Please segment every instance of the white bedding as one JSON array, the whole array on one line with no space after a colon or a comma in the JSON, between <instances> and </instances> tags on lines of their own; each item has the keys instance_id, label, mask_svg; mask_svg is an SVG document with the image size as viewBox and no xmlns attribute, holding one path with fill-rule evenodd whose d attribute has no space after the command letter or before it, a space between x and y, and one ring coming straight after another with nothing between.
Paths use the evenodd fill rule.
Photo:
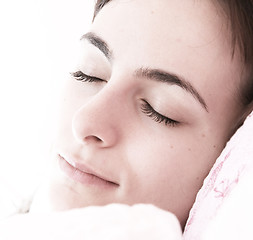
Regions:
<instances>
[{"instance_id":1,"label":"white bedding","mask_svg":"<svg viewBox=\"0 0 253 240\"><path fill-rule=\"evenodd\" d=\"M182 237L180 225L176 217L168 212L159 209L151 205L145 205L141 204L130 207L125 205L113 204L103 207L90 207L62 212L47 214L21 214L7 219L7 220L0 222L0 238L6 240L22 239L31 240L57 240L103 240L138 240L142 239L151 240L181 240Z\"/></svg>"}]
</instances>

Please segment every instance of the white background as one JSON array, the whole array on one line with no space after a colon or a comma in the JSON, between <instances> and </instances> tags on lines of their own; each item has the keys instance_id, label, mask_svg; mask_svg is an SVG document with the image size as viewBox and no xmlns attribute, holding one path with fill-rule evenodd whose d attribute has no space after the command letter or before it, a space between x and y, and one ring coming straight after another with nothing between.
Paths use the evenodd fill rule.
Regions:
<instances>
[{"instance_id":1,"label":"white background","mask_svg":"<svg viewBox=\"0 0 253 240\"><path fill-rule=\"evenodd\" d=\"M36 187L45 170L51 141L52 121L54 110L54 103L57 99L57 93L61 86L61 76L72 69L67 69L68 63L72 57L72 47L87 30L92 18L94 0L0 0L0 7L0 181L24 196Z\"/></svg>"}]
</instances>

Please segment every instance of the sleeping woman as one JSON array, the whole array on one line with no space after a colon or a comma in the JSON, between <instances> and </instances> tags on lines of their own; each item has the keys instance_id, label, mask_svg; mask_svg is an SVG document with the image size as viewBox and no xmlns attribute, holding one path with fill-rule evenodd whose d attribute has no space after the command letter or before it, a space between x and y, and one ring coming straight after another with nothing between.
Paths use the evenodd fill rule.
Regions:
<instances>
[{"instance_id":1,"label":"sleeping woman","mask_svg":"<svg viewBox=\"0 0 253 240\"><path fill-rule=\"evenodd\" d=\"M34 198L30 213L59 211L90 206L102 206L112 203L131 205L142 203L152 204L162 209L174 213L183 228L197 193L214 162L235 130L240 126L252 107L253 97L253 43L252 39L253 29L253 1L249 0L242 1L188 0L97 0L93 22L88 32L80 38L80 57L74 69L70 69L62 95L58 121L52 154L50 177L44 181Z\"/></svg>"}]
</instances>

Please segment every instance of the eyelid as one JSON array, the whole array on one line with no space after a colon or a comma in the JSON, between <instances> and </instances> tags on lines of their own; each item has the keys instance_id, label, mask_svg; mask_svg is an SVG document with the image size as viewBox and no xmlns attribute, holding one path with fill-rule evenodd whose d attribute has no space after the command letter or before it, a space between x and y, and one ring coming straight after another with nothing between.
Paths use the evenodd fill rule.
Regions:
<instances>
[{"instance_id":1,"label":"eyelid","mask_svg":"<svg viewBox=\"0 0 253 240\"><path fill-rule=\"evenodd\" d=\"M88 75L79 70L80 71L72 72L70 73L72 77L76 78L75 79L75 80L83 82L107 82L107 81L97 77Z\"/></svg>"},{"instance_id":2,"label":"eyelid","mask_svg":"<svg viewBox=\"0 0 253 240\"><path fill-rule=\"evenodd\" d=\"M175 127L176 126L181 123L177 121L165 116L161 114L155 110L154 109L145 99L141 99L143 102L141 106L142 112L148 116L148 117L152 118L155 122L162 123L167 126Z\"/></svg>"}]
</instances>

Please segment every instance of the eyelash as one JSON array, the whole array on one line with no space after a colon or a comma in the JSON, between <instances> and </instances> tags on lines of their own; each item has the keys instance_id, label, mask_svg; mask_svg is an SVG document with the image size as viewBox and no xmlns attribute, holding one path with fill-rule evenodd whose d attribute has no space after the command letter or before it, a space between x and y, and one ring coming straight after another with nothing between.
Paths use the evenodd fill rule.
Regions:
<instances>
[{"instance_id":1,"label":"eyelash","mask_svg":"<svg viewBox=\"0 0 253 240\"><path fill-rule=\"evenodd\" d=\"M175 127L176 126L180 123L179 122L175 120L169 118L163 115L162 115L153 109L153 108L146 100L142 99L143 102L141 106L142 112L147 115L147 116L151 118L156 122L160 123L164 123L167 126Z\"/></svg>"},{"instance_id":2,"label":"eyelash","mask_svg":"<svg viewBox=\"0 0 253 240\"><path fill-rule=\"evenodd\" d=\"M141 111L156 122L160 123L164 123L167 127L168 126L174 127L179 124L179 122L162 115L153 109L153 108L145 99L141 99L143 102L141 106ZM72 77L74 77L75 80L83 82L91 82L89 83L96 82L106 82L105 80L95 77L84 74L82 71L78 71L76 72L70 73Z\"/></svg>"},{"instance_id":3,"label":"eyelash","mask_svg":"<svg viewBox=\"0 0 253 240\"><path fill-rule=\"evenodd\" d=\"M77 71L77 72L70 73L73 78L74 76L75 80L83 82L106 82L105 80L92 76L87 75L85 74L81 71Z\"/></svg>"}]
</instances>

